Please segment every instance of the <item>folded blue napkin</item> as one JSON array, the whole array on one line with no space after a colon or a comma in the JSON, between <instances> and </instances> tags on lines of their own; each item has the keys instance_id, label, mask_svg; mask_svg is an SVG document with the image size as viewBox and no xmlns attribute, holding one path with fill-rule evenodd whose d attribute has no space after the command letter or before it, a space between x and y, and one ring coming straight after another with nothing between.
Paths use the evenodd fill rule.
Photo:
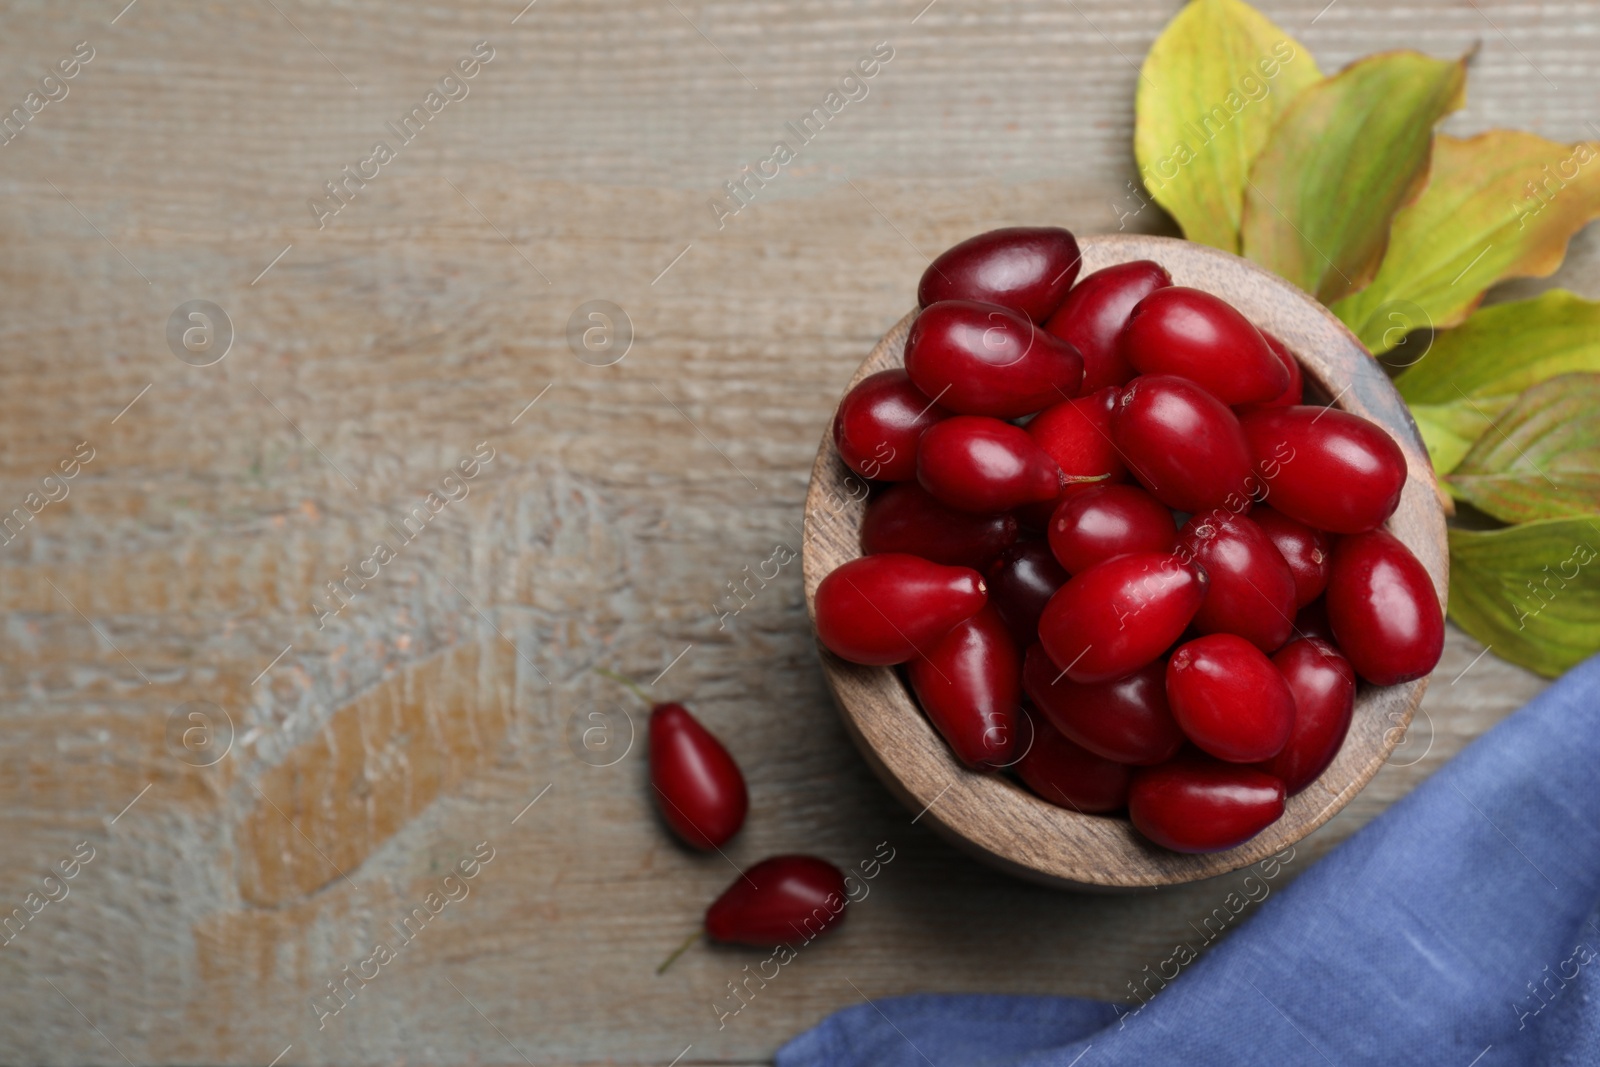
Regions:
<instances>
[{"instance_id":1,"label":"folded blue napkin","mask_svg":"<svg viewBox=\"0 0 1600 1067\"><path fill-rule=\"evenodd\" d=\"M1528 1064L1600 1064L1600 717L1600 656L1587 661L1466 749L1425 783L1261 905L1255 916L1138 1011L1079 998L934 995L882 999L840 1011L779 1050L776 1067L1000 1067L1102 1067L1106 1065L1434 1065L1488 1067Z\"/></svg>"}]
</instances>

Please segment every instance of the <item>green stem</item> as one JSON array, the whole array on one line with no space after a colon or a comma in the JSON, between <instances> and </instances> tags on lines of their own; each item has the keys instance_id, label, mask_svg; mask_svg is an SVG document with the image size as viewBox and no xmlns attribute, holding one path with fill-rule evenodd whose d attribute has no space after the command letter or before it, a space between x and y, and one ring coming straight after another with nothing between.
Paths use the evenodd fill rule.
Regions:
<instances>
[{"instance_id":1,"label":"green stem","mask_svg":"<svg viewBox=\"0 0 1600 1067\"><path fill-rule=\"evenodd\" d=\"M702 935L703 931L697 930L679 945L658 967L655 973L659 976L664 973L676 959L691 947Z\"/></svg>"},{"instance_id":2,"label":"green stem","mask_svg":"<svg viewBox=\"0 0 1600 1067\"><path fill-rule=\"evenodd\" d=\"M603 667L594 667L593 670L600 675L623 685L648 704L656 704L655 700L640 686L635 681Z\"/></svg>"}]
</instances>

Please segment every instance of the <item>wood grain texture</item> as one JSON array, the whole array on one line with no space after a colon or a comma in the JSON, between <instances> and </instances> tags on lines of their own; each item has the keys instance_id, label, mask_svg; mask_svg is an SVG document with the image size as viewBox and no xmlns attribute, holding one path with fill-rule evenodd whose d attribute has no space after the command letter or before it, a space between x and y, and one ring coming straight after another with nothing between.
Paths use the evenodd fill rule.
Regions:
<instances>
[{"instance_id":1,"label":"wood grain texture","mask_svg":"<svg viewBox=\"0 0 1600 1067\"><path fill-rule=\"evenodd\" d=\"M795 548L815 446L851 373L910 303L929 254L984 228L1031 223L1169 233L1129 192L1134 68L1177 0L986 3L818 0L782 5L553 0L499 2L115 0L68 5L22 0L0 8L0 108L18 106L46 70L86 39L97 55L0 155L0 507L15 507L82 440L97 456L0 556L0 913L23 907L46 871L87 841L96 857L0 951L0 1060L23 1064L495 1062L749 1064L836 1008L913 990L1119 995L1203 927L1240 876L1124 896L1070 896L1004 876L958 853L904 811L870 773L831 707L808 627L799 565L733 599L779 541ZM721 1023L750 953L696 948L659 979L652 970L735 873L727 860L679 851L655 823L643 777L640 710L591 666L624 670L690 705L743 762L753 791L750 823L727 851L734 865L801 848L854 867L886 840L897 853L848 920ZM1566 142L1589 136L1596 5L1407 3L1309 0L1261 5L1332 69L1374 49L1411 46L1449 57L1482 40L1456 134L1511 123ZM1364 791L1297 849L1274 891L1542 686L1455 631L1406 740ZM707 206L880 40L896 49L879 76L721 229ZM482 39L496 58L322 229L306 207ZM482 440L497 456L337 617L320 628L312 607ZM483 840L496 859L322 1029L313 1005ZM209 368L178 362L164 336L172 309L193 298L223 306L236 331L231 353ZM565 340L573 309L596 298L623 306L635 333L627 358L606 367L579 361ZM194 700L226 711L235 736L225 759L202 767L169 748L169 719ZM1588 231L1555 278L1505 291L1560 285L1600 297L1600 238ZM423 767L419 740L365 733L382 723L480 725Z\"/></svg>"},{"instance_id":2,"label":"wood grain texture","mask_svg":"<svg viewBox=\"0 0 1600 1067\"><path fill-rule=\"evenodd\" d=\"M852 737L882 779L907 807L952 841L1003 870L1065 888L1143 888L1184 883L1237 870L1281 852L1324 824L1372 778L1396 749L1428 684L1427 678L1391 687L1360 686L1346 742L1323 776L1288 801L1283 816L1249 841L1232 849L1203 855L1181 855L1150 844L1125 819L1090 816L1046 803L1004 776L975 772L963 767L921 711L895 669L853 665L819 647L824 673ZM1134 260L1154 260L1167 269L1176 284L1212 292L1281 339L1300 357L1309 397L1336 398L1336 406L1383 425L1405 453L1409 474L1398 508L1386 525L1426 566L1442 606L1448 591L1448 553L1438 484L1413 419L1387 378L1358 340L1327 309L1280 278L1238 257L1196 244L1160 236L1086 236L1081 243L1084 274ZM861 556L860 527L866 508L865 484L841 461L830 431L824 434L806 501L807 528L803 548L807 610L814 622L816 588L840 564ZM890 330L858 369L849 387L873 373L901 365L915 311Z\"/></svg>"}]
</instances>

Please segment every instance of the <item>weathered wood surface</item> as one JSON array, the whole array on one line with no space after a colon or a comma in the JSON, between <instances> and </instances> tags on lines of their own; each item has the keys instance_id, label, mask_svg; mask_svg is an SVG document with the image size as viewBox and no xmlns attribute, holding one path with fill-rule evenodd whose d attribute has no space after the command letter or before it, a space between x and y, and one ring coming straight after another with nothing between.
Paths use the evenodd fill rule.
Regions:
<instances>
[{"instance_id":1,"label":"weathered wood surface","mask_svg":"<svg viewBox=\"0 0 1600 1067\"><path fill-rule=\"evenodd\" d=\"M1076 897L1017 882L963 857L910 820L861 763L828 703L804 615L797 563L719 623L729 589L796 533L810 462L838 391L873 343L905 310L928 254L979 229L1028 221L1159 231L1163 221L1128 194L1134 67L1176 3L981 4L966 0L781 5L365 2L97 2L0 9L0 114L22 104L42 74L87 40L95 55L0 153L5 360L0 365L0 484L8 509L65 486L0 554L1 911L57 894L0 951L0 1061L32 1063L617 1062L753 1062L835 1007L916 989L1119 994L1224 901L1231 878L1141 897ZM1266 3L1331 69L1369 50L1407 45L1453 55L1482 40L1458 133L1511 123L1570 140L1591 134L1595 5ZM810 947L720 1029L714 1007L759 955L698 947L660 979L652 970L741 864L800 848L855 866L886 840L896 853L839 933ZM619 689L590 672L603 663L688 700L742 760L752 783L752 819L725 859L684 855L654 824ZM1300 849L1274 890L1540 687L1454 632L1410 738L1367 790ZM882 40L895 57L721 230L708 204ZM494 58L319 231L309 206L484 39ZM494 856L323 1030L312 1000L371 953L483 841ZM322 629L312 605L364 561L481 441L494 456ZM171 312L189 299L220 304L237 334L226 359L202 368L175 359L166 337ZM636 337L621 363L581 363L565 338L574 308L600 298L624 307ZM225 710L235 734L227 755L179 744L192 701ZM1555 281L1600 296L1600 244L1591 231ZM83 441L94 453L69 482L39 485Z\"/></svg>"}]
</instances>

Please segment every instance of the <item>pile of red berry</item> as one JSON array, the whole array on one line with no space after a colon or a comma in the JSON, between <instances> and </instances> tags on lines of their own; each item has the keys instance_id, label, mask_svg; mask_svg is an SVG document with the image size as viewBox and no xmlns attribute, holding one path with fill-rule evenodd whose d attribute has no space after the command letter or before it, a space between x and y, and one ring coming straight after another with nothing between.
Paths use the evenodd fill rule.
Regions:
<instances>
[{"instance_id":1,"label":"pile of red berry","mask_svg":"<svg viewBox=\"0 0 1600 1067\"><path fill-rule=\"evenodd\" d=\"M922 708L962 763L978 771L1010 768L1044 800L1090 814L1126 813L1147 838L1190 853L1232 848L1261 831L1334 760L1350 724L1357 680L1385 687L1427 675L1442 653L1443 617L1428 573L1402 542L1380 527L1397 507L1407 475L1403 452L1379 425L1333 407L1305 404L1297 357L1216 295L1179 285L1154 261L1123 262L1075 281L1081 257L1074 236L1060 228L1011 228L984 233L943 252L923 275L902 369L874 373L845 395L833 427L843 462L877 484L860 533L863 555L822 580L815 601L818 636L830 651L856 664L903 665Z\"/></svg>"}]
</instances>

